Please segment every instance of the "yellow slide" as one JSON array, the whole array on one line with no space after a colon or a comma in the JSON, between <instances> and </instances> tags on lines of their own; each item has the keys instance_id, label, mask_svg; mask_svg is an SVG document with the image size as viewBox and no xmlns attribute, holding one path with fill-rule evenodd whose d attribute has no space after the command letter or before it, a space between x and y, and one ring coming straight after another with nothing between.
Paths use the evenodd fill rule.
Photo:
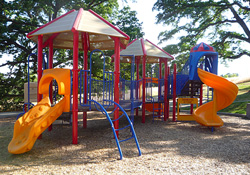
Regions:
<instances>
[{"instance_id":1,"label":"yellow slide","mask_svg":"<svg viewBox=\"0 0 250 175\"><path fill-rule=\"evenodd\" d=\"M218 111L230 105L235 99L237 95L238 91L238 87L233 83L221 77L198 68L198 74L202 82L211 87L214 88L214 92L213 101L207 103L201 106L195 110L193 116L198 123L205 126L214 127L218 127L223 126L223 120L217 115L217 111Z\"/></svg>"},{"instance_id":2,"label":"yellow slide","mask_svg":"<svg viewBox=\"0 0 250 175\"><path fill-rule=\"evenodd\" d=\"M12 139L8 146L8 151L13 154L20 154L31 150L36 140L43 131L47 128L64 112L70 112L70 70L66 69L49 69L45 70L39 84L39 94L43 94L43 98L40 102L21 117L17 120L14 126L13 138ZM63 99L53 107L51 107L49 96L49 87L50 83L54 78L57 82L58 86L58 94L65 95Z\"/></svg>"}]
</instances>

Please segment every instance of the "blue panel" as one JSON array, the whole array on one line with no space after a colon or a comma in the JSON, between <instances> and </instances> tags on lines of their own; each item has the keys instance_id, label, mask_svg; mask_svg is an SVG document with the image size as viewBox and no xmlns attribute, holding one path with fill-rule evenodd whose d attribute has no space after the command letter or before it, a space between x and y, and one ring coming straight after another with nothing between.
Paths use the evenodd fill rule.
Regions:
<instances>
[{"instance_id":1,"label":"blue panel","mask_svg":"<svg viewBox=\"0 0 250 175\"><path fill-rule=\"evenodd\" d=\"M181 92L184 87L186 83L189 79L189 76L187 75L181 74L177 74L176 79L176 95L181 95Z\"/></svg>"},{"instance_id":2,"label":"blue panel","mask_svg":"<svg viewBox=\"0 0 250 175\"><path fill-rule=\"evenodd\" d=\"M189 56L190 61L189 78L191 80L200 80L198 74L197 75L197 70L198 64L200 60L203 56L206 56L208 58L205 62L205 69L208 68L209 68L210 71L211 69L211 73L217 74L218 57L218 53L216 52L194 52L190 53L190 58Z\"/></svg>"}]
</instances>

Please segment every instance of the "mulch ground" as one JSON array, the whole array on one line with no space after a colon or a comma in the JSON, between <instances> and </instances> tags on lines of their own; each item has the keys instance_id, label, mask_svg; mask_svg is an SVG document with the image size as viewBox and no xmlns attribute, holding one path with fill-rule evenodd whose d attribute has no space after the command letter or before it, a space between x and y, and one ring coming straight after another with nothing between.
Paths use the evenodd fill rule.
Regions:
<instances>
[{"instance_id":1,"label":"mulch ground","mask_svg":"<svg viewBox=\"0 0 250 175\"><path fill-rule=\"evenodd\" d=\"M138 151L133 140L121 143L124 159L119 161L119 154L112 132L110 125L103 115L91 111L88 115L88 128L83 130L81 118L79 122L78 135L78 145L72 145L72 127L66 122L56 121L51 132L45 131L41 139L37 140L31 151L20 155L13 155L8 152L7 148L12 136L15 117L0 118L0 173L7 174L98 174L184 174L250 174L250 120L243 119L239 117L221 115L225 123L223 127L217 128L213 132L208 128L200 125L195 122L172 122L171 120L164 122L158 119L152 122L152 116L147 116L146 123L142 124L141 117L135 117L135 131L141 147L142 156L138 156ZM124 133L120 132L120 137L128 137L131 133L128 131ZM124 120L119 123L123 125Z\"/></svg>"}]
</instances>

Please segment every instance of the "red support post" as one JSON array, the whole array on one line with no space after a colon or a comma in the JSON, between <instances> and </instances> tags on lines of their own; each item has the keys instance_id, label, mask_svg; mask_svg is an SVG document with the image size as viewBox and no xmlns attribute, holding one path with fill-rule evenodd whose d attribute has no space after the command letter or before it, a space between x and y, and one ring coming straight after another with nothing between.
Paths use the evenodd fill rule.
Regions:
<instances>
[{"instance_id":1,"label":"red support post","mask_svg":"<svg viewBox=\"0 0 250 175\"><path fill-rule=\"evenodd\" d=\"M72 142L73 144L77 144L78 142L78 47L79 35L78 31L76 31L74 32L73 41L73 71L72 69L73 75L73 106L72 113L73 111L72 129Z\"/></svg>"},{"instance_id":2,"label":"red support post","mask_svg":"<svg viewBox=\"0 0 250 175\"><path fill-rule=\"evenodd\" d=\"M200 106L204 103L202 102L203 98L203 84L201 84L200 90L200 94L199 99L200 97L199 101L200 99L199 103L199 107Z\"/></svg>"},{"instance_id":3,"label":"red support post","mask_svg":"<svg viewBox=\"0 0 250 175\"><path fill-rule=\"evenodd\" d=\"M42 94L39 94L39 87L38 89L40 81L40 80L42 76L42 71L43 55L43 46L42 48L43 44L43 35L39 35L38 38L38 51L37 60L38 58L37 63L38 61L37 65L38 63L37 74L38 77L37 80L38 78L37 83L37 102L40 102L42 99ZM37 138L40 139L42 138L42 134Z\"/></svg>"},{"instance_id":4,"label":"red support post","mask_svg":"<svg viewBox=\"0 0 250 175\"><path fill-rule=\"evenodd\" d=\"M143 79L142 94L142 123L145 123L145 103L146 87L146 57L144 54L143 59L143 64L142 69Z\"/></svg>"},{"instance_id":5,"label":"red support post","mask_svg":"<svg viewBox=\"0 0 250 175\"><path fill-rule=\"evenodd\" d=\"M176 64L174 64L173 80L173 121L176 121L176 115L175 117L176 113L176 79L177 73L176 68Z\"/></svg>"},{"instance_id":6,"label":"red support post","mask_svg":"<svg viewBox=\"0 0 250 175\"><path fill-rule=\"evenodd\" d=\"M37 74L38 78L36 79L38 79L37 83L37 87L39 87L39 83L42 76L42 70L43 56L43 52L42 54L43 50L42 46L43 44L43 35L39 35L38 38L38 52L37 59L38 57L37 63L38 61L37 65L38 63ZM37 88L37 102L40 102L42 98L42 94L39 94L39 88Z\"/></svg>"},{"instance_id":7,"label":"red support post","mask_svg":"<svg viewBox=\"0 0 250 175\"><path fill-rule=\"evenodd\" d=\"M164 62L165 71L164 69L164 121L166 121L169 117L169 109L168 111L169 107L168 92L168 64L166 59Z\"/></svg>"},{"instance_id":8,"label":"red support post","mask_svg":"<svg viewBox=\"0 0 250 175\"><path fill-rule=\"evenodd\" d=\"M27 110L27 104L24 104L24 111L26 114Z\"/></svg>"},{"instance_id":9,"label":"red support post","mask_svg":"<svg viewBox=\"0 0 250 175\"><path fill-rule=\"evenodd\" d=\"M88 45L87 34L85 31L83 34L84 44L83 49L84 47L84 70L87 70L88 68ZM85 72L84 79L85 80L84 83L84 104L88 103L87 102L87 72ZM83 128L87 128L87 112L83 112Z\"/></svg>"},{"instance_id":10,"label":"red support post","mask_svg":"<svg viewBox=\"0 0 250 175\"><path fill-rule=\"evenodd\" d=\"M114 70L114 101L119 104L119 84L120 68L120 38L116 37L114 38L115 46L115 52L114 65L115 63ZM117 120L119 117L119 108L117 108L114 112L114 120L116 120L115 122L114 123L114 128L117 129L119 128L119 120ZM116 130L117 137L119 136L119 132L117 131ZM113 106L116 107L116 106L117 105Z\"/></svg>"},{"instance_id":11,"label":"red support post","mask_svg":"<svg viewBox=\"0 0 250 175\"><path fill-rule=\"evenodd\" d=\"M49 43L49 62L48 60L49 64L48 68L51 69L53 68L53 53L54 55L53 50L53 40L50 40ZM51 104L53 103L52 92L53 94L52 87L52 81L50 84L50 94L49 92L50 96L50 100ZM51 131L52 130L52 126L51 124L48 128L48 131Z\"/></svg>"}]
</instances>

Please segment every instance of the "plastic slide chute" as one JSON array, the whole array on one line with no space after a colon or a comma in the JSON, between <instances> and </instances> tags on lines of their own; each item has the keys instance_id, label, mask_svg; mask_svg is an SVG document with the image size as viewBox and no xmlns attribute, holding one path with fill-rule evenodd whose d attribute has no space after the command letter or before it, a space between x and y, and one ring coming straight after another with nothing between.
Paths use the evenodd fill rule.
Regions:
<instances>
[{"instance_id":1,"label":"plastic slide chute","mask_svg":"<svg viewBox=\"0 0 250 175\"><path fill-rule=\"evenodd\" d=\"M238 93L238 89L237 85L221 77L198 68L197 72L202 82L211 87L215 90L214 91L213 101L207 103L197 108L194 112L193 116L198 123L205 126L214 127L218 127L223 126L224 123L222 119L217 115L217 111L218 111L225 108L231 104L232 104L236 97Z\"/></svg>"},{"instance_id":2,"label":"plastic slide chute","mask_svg":"<svg viewBox=\"0 0 250 175\"><path fill-rule=\"evenodd\" d=\"M8 146L8 151L13 154L21 154L31 150L35 142L40 135L44 131L64 112L70 112L70 70L66 69L49 69L45 70L39 84L39 94L43 94L43 98L40 102L21 117L17 120L14 126L13 138L12 139ZM60 102L55 105L56 106L51 107L49 96L49 87L50 83L54 78L57 82L58 86L58 94L64 95Z\"/></svg>"}]
</instances>

